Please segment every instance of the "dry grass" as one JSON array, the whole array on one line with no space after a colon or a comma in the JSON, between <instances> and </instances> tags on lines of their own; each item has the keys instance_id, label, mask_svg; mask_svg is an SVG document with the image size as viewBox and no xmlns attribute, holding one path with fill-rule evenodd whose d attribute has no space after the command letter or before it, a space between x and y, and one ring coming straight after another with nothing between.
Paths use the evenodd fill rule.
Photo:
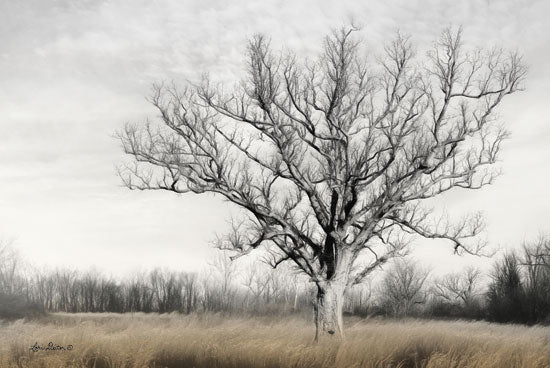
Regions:
<instances>
[{"instance_id":1,"label":"dry grass","mask_svg":"<svg viewBox=\"0 0 550 368\"><path fill-rule=\"evenodd\" d=\"M107 314L56 314L36 321L26 322L21 320L0 325L0 367L233 367L237 368L308 367L550 367L550 327L504 326L480 322L400 321L347 319L347 340L340 344L312 344L313 329L310 321L296 317L288 319L272 318L227 318L217 315L161 315L129 314L125 315ZM72 351L30 351L30 346L36 342L45 346L49 341L62 345L74 344Z\"/></svg>"}]
</instances>

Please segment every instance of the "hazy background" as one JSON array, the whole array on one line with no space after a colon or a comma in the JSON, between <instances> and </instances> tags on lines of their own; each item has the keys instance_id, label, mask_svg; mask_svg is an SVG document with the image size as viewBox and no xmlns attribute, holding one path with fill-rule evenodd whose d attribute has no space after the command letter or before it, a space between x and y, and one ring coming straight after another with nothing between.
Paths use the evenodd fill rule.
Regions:
<instances>
[{"instance_id":1,"label":"hazy background","mask_svg":"<svg viewBox=\"0 0 550 368\"><path fill-rule=\"evenodd\" d=\"M512 132L512 139L505 144L502 159L503 174L493 186L476 192L459 191L446 198L444 204L452 215L480 209L485 211L489 238L496 246L513 247L543 231L549 231L550 135L548 89L550 85L550 30L546 17L550 10L549 1L408 1L256 1L184 1L172 0L92 1L0 0L0 238L12 238L24 257L36 264L51 266L92 267L117 275L158 265L187 270L199 270L213 254L208 244L216 231L224 232L231 209L217 197L129 191L122 187L113 167L124 158L113 133L125 122L156 118L156 113L145 100L152 82L163 80L182 81L209 70L216 79L231 81L241 74L246 38L256 32L264 32L271 36L276 47L283 45L305 55L316 56L323 36L333 28L353 21L363 27L360 34L365 40L365 49L375 56L384 40L390 40L397 28L412 35L421 53L447 25L464 25L466 43L484 46L498 45L522 51L530 68L526 91L506 99L499 115ZM486 259L453 256L451 244L419 240L415 255L439 271L451 271L464 264L489 265Z\"/></svg>"}]
</instances>

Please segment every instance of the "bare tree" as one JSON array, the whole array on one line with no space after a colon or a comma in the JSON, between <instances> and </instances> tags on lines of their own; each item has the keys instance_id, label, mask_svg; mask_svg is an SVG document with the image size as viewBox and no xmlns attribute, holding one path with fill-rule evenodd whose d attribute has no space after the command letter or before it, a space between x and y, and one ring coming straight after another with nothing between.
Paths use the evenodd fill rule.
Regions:
<instances>
[{"instance_id":1,"label":"bare tree","mask_svg":"<svg viewBox=\"0 0 550 368\"><path fill-rule=\"evenodd\" d=\"M348 290L348 299L346 305L346 309L353 314L366 315L369 311L372 295L372 286L370 280L364 283L356 285Z\"/></svg>"},{"instance_id":2,"label":"bare tree","mask_svg":"<svg viewBox=\"0 0 550 368\"><path fill-rule=\"evenodd\" d=\"M152 304L153 294L146 282L144 272L133 274L125 283L123 290L126 302L125 310L131 312L144 311L149 313L152 309ZM150 299L150 303L146 302Z\"/></svg>"},{"instance_id":3,"label":"bare tree","mask_svg":"<svg viewBox=\"0 0 550 368\"><path fill-rule=\"evenodd\" d=\"M447 275L434 283L433 290L434 295L452 303L459 302L466 306L472 305L471 304L479 293L478 287L481 280L482 274L480 270L472 267L469 267L461 273L455 273Z\"/></svg>"},{"instance_id":4,"label":"bare tree","mask_svg":"<svg viewBox=\"0 0 550 368\"><path fill-rule=\"evenodd\" d=\"M188 314L195 310L197 306L198 300L197 275L196 273L186 273L180 273L180 281L182 285L183 291L182 297L183 297L182 303L183 311Z\"/></svg>"},{"instance_id":5,"label":"bare tree","mask_svg":"<svg viewBox=\"0 0 550 368\"><path fill-rule=\"evenodd\" d=\"M230 310L234 307L233 303L236 292L234 283L237 271L235 263L231 261L229 256L225 250L216 254L213 260L209 263L210 269L202 278L202 288L203 294L202 301L204 309L209 310Z\"/></svg>"},{"instance_id":6,"label":"bare tree","mask_svg":"<svg viewBox=\"0 0 550 368\"><path fill-rule=\"evenodd\" d=\"M80 306L80 301L85 299L80 297L84 293L80 293L83 291L82 284L78 284L79 275L77 271L67 269L63 270L57 269L54 275L42 276L43 281L42 286L48 304L44 307L48 310L52 310L52 290L57 289L57 293L58 301L56 309L60 311L69 312L76 312Z\"/></svg>"},{"instance_id":7,"label":"bare tree","mask_svg":"<svg viewBox=\"0 0 550 368\"><path fill-rule=\"evenodd\" d=\"M273 275L273 282L276 286L271 289L277 289L278 295L277 294L278 303L284 305L284 311L290 310L296 312L298 308L301 296L306 296L306 291L309 285L308 281L301 272L296 272L296 270L291 263L284 263L272 271Z\"/></svg>"},{"instance_id":8,"label":"bare tree","mask_svg":"<svg viewBox=\"0 0 550 368\"><path fill-rule=\"evenodd\" d=\"M151 272L149 276L151 288L154 296L159 313L166 313L181 310L183 306L183 285L181 276L172 271L156 269Z\"/></svg>"},{"instance_id":9,"label":"bare tree","mask_svg":"<svg viewBox=\"0 0 550 368\"><path fill-rule=\"evenodd\" d=\"M251 302L257 312L261 299L261 298L268 286L269 280L271 273L265 273L265 271L254 265L252 265L245 271L244 275L244 280L243 284L246 288L246 307L249 307Z\"/></svg>"},{"instance_id":10,"label":"bare tree","mask_svg":"<svg viewBox=\"0 0 550 368\"><path fill-rule=\"evenodd\" d=\"M495 262L493 270L490 275L492 279L487 292L487 307L488 317L492 320L500 322L527 322L527 313L525 313L525 292L524 283L522 279L520 262L516 253L512 252L504 255L502 259Z\"/></svg>"},{"instance_id":11,"label":"bare tree","mask_svg":"<svg viewBox=\"0 0 550 368\"><path fill-rule=\"evenodd\" d=\"M541 234L536 240L524 243L523 248L523 253L520 259L521 265L524 265L524 288L526 300L525 301L529 322L539 322L550 317L550 236L546 234Z\"/></svg>"},{"instance_id":12,"label":"bare tree","mask_svg":"<svg viewBox=\"0 0 550 368\"><path fill-rule=\"evenodd\" d=\"M392 266L386 273L382 281L381 288L381 303L386 310L390 311L392 315L400 317L405 317L410 315L416 305L425 303L426 297L425 283L429 273L428 271L419 267L416 263L406 260L401 259Z\"/></svg>"},{"instance_id":13,"label":"bare tree","mask_svg":"<svg viewBox=\"0 0 550 368\"><path fill-rule=\"evenodd\" d=\"M529 278L536 278L535 274L542 268L550 268L550 235L544 234L540 234L535 241L523 244L523 260L522 264L528 266L529 266L533 269L529 271L535 273L529 276Z\"/></svg>"},{"instance_id":14,"label":"bare tree","mask_svg":"<svg viewBox=\"0 0 550 368\"><path fill-rule=\"evenodd\" d=\"M12 246L12 242L0 240L0 292L8 294L12 294L16 293L17 285L18 283L19 271L21 260L18 253Z\"/></svg>"},{"instance_id":15,"label":"bare tree","mask_svg":"<svg viewBox=\"0 0 550 368\"><path fill-rule=\"evenodd\" d=\"M243 284L246 289L246 301L248 306L251 300L256 312L262 303L264 307L275 306L282 307L285 311L288 309L294 309L297 301L299 289L298 281L292 271L281 267L275 269L259 264L251 264L243 275Z\"/></svg>"},{"instance_id":16,"label":"bare tree","mask_svg":"<svg viewBox=\"0 0 550 368\"><path fill-rule=\"evenodd\" d=\"M483 228L482 217L476 214L455 223L436 215L422 202L456 188L477 189L492 183L498 172L493 166L508 132L497 124L493 113L504 97L521 89L526 70L519 55L498 50L465 50L461 31L446 30L423 59L417 56L408 37L399 35L385 47L385 54L372 62L364 56L352 29L340 29L325 38L318 60L301 62L293 53L273 53L266 37L257 34L249 41L247 51L247 77L232 89L226 89L204 77L200 84L189 84L183 88L156 86L150 100L160 113L160 124L127 124L119 134L123 149L131 158L119 170L123 183L131 189L218 194L241 209L243 214L226 237L220 238L219 246L245 254L262 245L273 253L273 266L289 260L318 287L315 303L316 336L342 333L342 309L345 291L352 285L362 282L372 271L392 257L403 254L411 242L408 234L450 240L456 252L480 253L484 244L475 237Z\"/></svg>"}]
</instances>

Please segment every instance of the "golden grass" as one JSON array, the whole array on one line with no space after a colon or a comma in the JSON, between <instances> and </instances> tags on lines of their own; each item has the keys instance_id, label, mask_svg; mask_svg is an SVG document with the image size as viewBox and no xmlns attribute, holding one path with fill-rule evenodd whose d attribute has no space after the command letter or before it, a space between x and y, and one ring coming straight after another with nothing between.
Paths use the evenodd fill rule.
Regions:
<instances>
[{"instance_id":1,"label":"golden grass","mask_svg":"<svg viewBox=\"0 0 550 368\"><path fill-rule=\"evenodd\" d=\"M346 339L342 344L328 343L312 344L313 328L311 321L297 317L285 318L236 318L210 314L200 315L165 315L136 313L123 315L111 314L55 314L36 321L25 322L21 320L0 325L0 367L232 367L236 368L307 367L517 367L550 367L550 328L492 324L481 322L455 322L410 320L406 321L346 319L347 333ZM36 342L45 346L50 341L60 345L75 345L72 351L43 351L33 352L28 348Z\"/></svg>"}]
</instances>

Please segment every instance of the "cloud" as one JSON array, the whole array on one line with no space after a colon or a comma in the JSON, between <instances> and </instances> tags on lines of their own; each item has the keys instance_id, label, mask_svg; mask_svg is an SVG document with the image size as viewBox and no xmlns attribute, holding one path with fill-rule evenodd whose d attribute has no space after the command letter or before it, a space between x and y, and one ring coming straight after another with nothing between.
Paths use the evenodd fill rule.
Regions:
<instances>
[{"instance_id":1,"label":"cloud","mask_svg":"<svg viewBox=\"0 0 550 368\"><path fill-rule=\"evenodd\" d=\"M420 49L429 45L443 27L463 24L467 41L482 46L497 44L522 50L531 68L529 89L504 108L501 114L514 133L514 139L505 147L504 176L492 189L470 196L459 194L459 201L486 209L496 240L516 241L535 226L543 227L540 208L550 208L543 184L548 180L548 155L547 142L549 135L546 87L550 80L547 64L550 54L548 28L545 16L550 9L547 1L404 1L247 1L179 0L61 1L0 2L0 81L0 222L4 226L0 233L18 236L21 247L33 254L40 254L42 249L63 249L62 254L44 258L48 262L101 264L112 251L116 258L132 253L131 263L139 263L143 259L164 260L154 254L160 249L171 249L171 260L180 257L189 265L203 263L208 251L206 238L224 226L228 210L219 210L221 201L125 192L120 188L112 166L121 159L119 144L110 136L126 121L139 121L155 117L155 111L144 101L151 83L160 80L182 81L208 71L221 80L232 81L242 73L243 52L247 37L256 32L269 34L275 47L288 47L309 58L318 52L323 37L329 29L352 21L361 25L366 48L375 55L397 28L412 35ZM527 201L516 193L518 188L533 188ZM187 256L187 249L193 249L193 256ZM116 269L116 261L108 266Z\"/></svg>"}]
</instances>

